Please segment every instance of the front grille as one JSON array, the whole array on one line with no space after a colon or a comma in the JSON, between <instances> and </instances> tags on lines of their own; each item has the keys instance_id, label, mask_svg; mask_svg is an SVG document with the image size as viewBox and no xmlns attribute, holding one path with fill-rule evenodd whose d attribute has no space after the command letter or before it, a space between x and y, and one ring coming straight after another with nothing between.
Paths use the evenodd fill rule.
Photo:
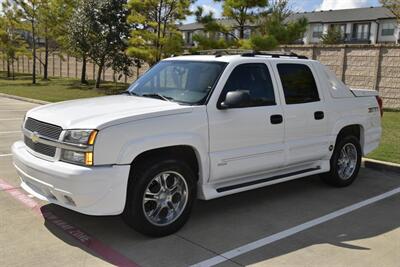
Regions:
<instances>
[{"instance_id":1,"label":"front grille","mask_svg":"<svg viewBox=\"0 0 400 267\"><path fill-rule=\"evenodd\" d=\"M58 126L51 124L43 122L30 118L28 118L25 123L25 129L26 129L32 132L36 132L41 135L54 139L58 139L62 131L62 128Z\"/></svg>"},{"instance_id":2,"label":"front grille","mask_svg":"<svg viewBox=\"0 0 400 267\"><path fill-rule=\"evenodd\" d=\"M61 127L51 124L39 121L31 118L27 118L24 127L28 130L32 132L36 132L42 136L58 140L62 131ZM55 147L40 143L35 143L29 138L25 136L24 139L25 144L31 149L36 152L50 157L54 157L56 151L56 147Z\"/></svg>"},{"instance_id":3,"label":"front grille","mask_svg":"<svg viewBox=\"0 0 400 267\"><path fill-rule=\"evenodd\" d=\"M39 153L50 157L54 157L55 155L56 149L55 147L40 143L35 143L30 139L28 137L24 136L24 141L27 146L34 151Z\"/></svg>"}]
</instances>

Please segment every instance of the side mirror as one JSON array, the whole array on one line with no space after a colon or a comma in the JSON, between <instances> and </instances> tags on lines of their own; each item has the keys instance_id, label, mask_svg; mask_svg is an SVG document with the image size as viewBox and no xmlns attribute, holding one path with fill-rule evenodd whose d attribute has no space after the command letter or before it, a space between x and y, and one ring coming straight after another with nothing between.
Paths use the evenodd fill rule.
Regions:
<instances>
[{"instance_id":1,"label":"side mirror","mask_svg":"<svg viewBox=\"0 0 400 267\"><path fill-rule=\"evenodd\" d=\"M238 108L246 106L249 102L250 100L250 96L248 92L249 91L230 91L232 92L228 92L225 99L220 105L220 107L221 109Z\"/></svg>"}]
</instances>

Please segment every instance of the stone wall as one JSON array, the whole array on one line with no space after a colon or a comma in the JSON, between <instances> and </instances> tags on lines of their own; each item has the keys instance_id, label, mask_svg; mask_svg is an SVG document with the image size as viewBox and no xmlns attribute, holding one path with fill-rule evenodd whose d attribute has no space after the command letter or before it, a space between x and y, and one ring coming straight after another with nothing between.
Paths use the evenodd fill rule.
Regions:
<instances>
[{"instance_id":1,"label":"stone wall","mask_svg":"<svg viewBox=\"0 0 400 267\"><path fill-rule=\"evenodd\" d=\"M280 46L281 51L289 51L315 59L323 63L333 70L340 79L353 88L359 88L374 89L378 91L384 102L384 107L400 109L400 45L389 45L381 44L379 45L302 45ZM49 59L49 76L62 77L79 78L82 66L81 62L73 57L53 53ZM132 82L137 78L137 70L134 66L132 69L132 76L128 77L113 73L110 69L105 70L102 76L103 80L109 81ZM32 69L32 60L25 57L20 57L14 64L15 72L24 73L30 73ZM87 65L87 75L88 79L94 79L96 73L97 67L90 62ZM0 71L6 70L6 62L0 57ZM38 75L42 75L43 69L39 62L37 68ZM149 68L144 65L139 71L139 75ZM44 53L39 53L42 62L44 59Z\"/></svg>"},{"instance_id":2,"label":"stone wall","mask_svg":"<svg viewBox=\"0 0 400 267\"><path fill-rule=\"evenodd\" d=\"M284 51L290 51L319 61L327 66L336 73L337 77L344 81L348 85L353 88L357 88L374 89L378 91L384 102L384 107L400 109L400 45L336 45L282 46L280 49Z\"/></svg>"}]
</instances>

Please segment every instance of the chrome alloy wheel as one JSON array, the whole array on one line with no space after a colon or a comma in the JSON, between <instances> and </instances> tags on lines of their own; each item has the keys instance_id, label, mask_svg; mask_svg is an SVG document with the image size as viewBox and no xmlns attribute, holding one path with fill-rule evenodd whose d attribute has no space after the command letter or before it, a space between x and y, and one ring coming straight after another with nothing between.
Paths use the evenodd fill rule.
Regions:
<instances>
[{"instance_id":1,"label":"chrome alloy wheel","mask_svg":"<svg viewBox=\"0 0 400 267\"><path fill-rule=\"evenodd\" d=\"M166 171L157 175L151 180L146 189L143 198L143 209L146 219L151 223L158 226L165 226L170 224L180 217L185 208L188 201L188 187L186 182L182 175L173 171Z\"/></svg>"},{"instance_id":2,"label":"chrome alloy wheel","mask_svg":"<svg viewBox=\"0 0 400 267\"><path fill-rule=\"evenodd\" d=\"M354 144L350 143L347 143L342 147L338 160L337 159L338 174L341 179L346 180L350 178L353 174L356 168L357 164L357 150Z\"/></svg>"}]
</instances>

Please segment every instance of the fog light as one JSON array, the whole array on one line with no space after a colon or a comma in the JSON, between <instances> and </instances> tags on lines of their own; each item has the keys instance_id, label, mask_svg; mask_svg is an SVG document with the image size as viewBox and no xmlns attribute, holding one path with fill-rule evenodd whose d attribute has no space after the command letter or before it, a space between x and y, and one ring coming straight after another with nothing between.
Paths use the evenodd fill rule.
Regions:
<instances>
[{"instance_id":1,"label":"fog light","mask_svg":"<svg viewBox=\"0 0 400 267\"><path fill-rule=\"evenodd\" d=\"M63 152L61 158L64 161L72 163L83 164L81 165L85 164L85 153L83 152L79 152L68 150L63 150Z\"/></svg>"},{"instance_id":2,"label":"fog light","mask_svg":"<svg viewBox=\"0 0 400 267\"><path fill-rule=\"evenodd\" d=\"M93 152L86 152L85 155L85 165L91 166L92 164L93 166Z\"/></svg>"}]
</instances>

